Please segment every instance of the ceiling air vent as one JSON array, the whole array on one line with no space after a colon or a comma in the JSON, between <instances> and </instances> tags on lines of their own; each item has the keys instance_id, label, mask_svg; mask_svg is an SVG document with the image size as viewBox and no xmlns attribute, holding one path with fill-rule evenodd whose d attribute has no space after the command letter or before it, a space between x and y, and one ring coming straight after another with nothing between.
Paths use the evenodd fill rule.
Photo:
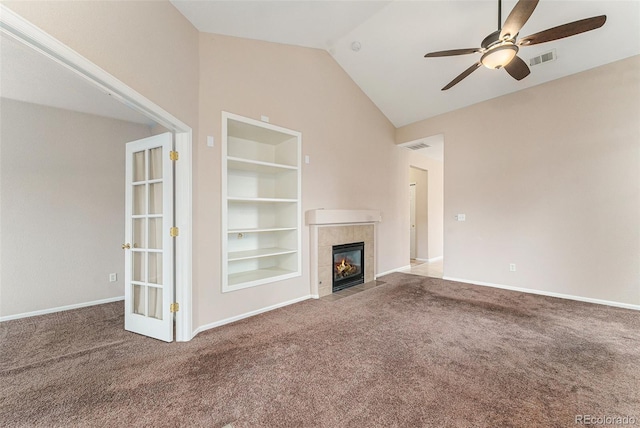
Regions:
<instances>
[{"instance_id":1,"label":"ceiling air vent","mask_svg":"<svg viewBox=\"0 0 640 428\"><path fill-rule=\"evenodd\" d=\"M531 66L533 66L541 64L547 62L554 61L557 57L555 49L537 56L530 59L529 64Z\"/></svg>"},{"instance_id":2,"label":"ceiling air vent","mask_svg":"<svg viewBox=\"0 0 640 428\"><path fill-rule=\"evenodd\" d=\"M413 142L402 144L399 146L413 150L418 150L431 147L431 146L421 141L417 141Z\"/></svg>"}]
</instances>

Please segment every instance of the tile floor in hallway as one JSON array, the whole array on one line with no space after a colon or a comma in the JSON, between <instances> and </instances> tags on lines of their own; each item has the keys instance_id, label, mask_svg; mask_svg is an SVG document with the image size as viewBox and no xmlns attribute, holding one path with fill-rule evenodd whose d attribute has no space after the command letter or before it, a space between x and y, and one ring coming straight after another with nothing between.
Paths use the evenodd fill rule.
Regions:
<instances>
[{"instance_id":1,"label":"tile floor in hallway","mask_svg":"<svg viewBox=\"0 0 640 428\"><path fill-rule=\"evenodd\" d=\"M442 278L443 274L443 259L433 262L424 262L415 260L411 260L411 268L406 273L422 276ZM379 280L375 280L362 284L356 285L320 298L324 301L335 301L340 299L380 285L386 282Z\"/></svg>"},{"instance_id":2,"label":"tile floor in hallway","mask_svg":"<svg viewBox=\"0 0 640 428\"><path fill-rule=\"evenodd\" d=\"M439 278L443 278L443 258L437 261L431 262L424 262L413 259L411 261L411 269L405 272L416 275L423 276Z\"/></svg>"}]
</instances>

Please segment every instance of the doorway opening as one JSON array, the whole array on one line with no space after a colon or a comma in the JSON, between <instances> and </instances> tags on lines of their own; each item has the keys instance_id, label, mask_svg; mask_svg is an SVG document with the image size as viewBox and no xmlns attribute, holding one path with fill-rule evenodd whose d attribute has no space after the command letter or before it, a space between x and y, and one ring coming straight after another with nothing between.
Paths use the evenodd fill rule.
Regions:
<instances>
[{"instance_id":1,"label":"doorway opening","mask_svg":"<svg viewBox=\"0 0 640 428\"><path fill-rule=\"evenodd\" d=\"M444 219L444 134L439 134L400 144L398 145L407 149L409 170L407 175L409 190L407 207L408 233L409 272L424 276L443 277Z\"/></svg>"},{"instance_id":2,"label":"doorway opening","mask_svg":"<svg viewBox=\"0 0 640 428\"><path fill-rule=\"evenodd\" d=\"M0 5L0 31L26 46L54 61L99 90L98 95L105 94L148 118L173 134L176 150L179 154L180 161L175 168L175 226L181 232L175 242L175 268L176 284L173 300L179 303L180 310L175 313L175 341L187 341L192 339L191 307L192 259L191 251L192 229L192 184L191 180L192 160L191 151L192 131L189 126L105 71L20 16L4 5ZM72 308L53 308L59 310Z\"/></svg>"}]
</instances>

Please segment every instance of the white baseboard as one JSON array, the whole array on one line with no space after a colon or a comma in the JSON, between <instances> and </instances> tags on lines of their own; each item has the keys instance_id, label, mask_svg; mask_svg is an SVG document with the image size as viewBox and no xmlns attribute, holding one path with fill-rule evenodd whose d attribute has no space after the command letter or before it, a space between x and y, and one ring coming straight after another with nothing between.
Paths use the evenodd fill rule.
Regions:
<instances>
[{"instance_id":1,"label":"white baseboard","mask_svg":"<svg viewBox=\"0 0 640 428\"><path fill-rule=\"evenodd\" d=\"M380 277L391 273L400 272L404 272L411 269L411 265L410 264L405 266L394 269L376 274L375 276L374 274L374 279L376 279Z\"/></svg>"},{"instance_id":2,"label":"white baseboard","mask_svg":"<svg viewBox=\"0 0 640 428\"><path fill-rule=\"evenodd\" d=\"M443 256L437 256L439 257L427 258L429 259L419 258L415 258L414 260L423 262L428 263L430 263L438 261L443 259Z\"/></svg>"},{"instance_id":3,"label":"white baseboard","mask_svg":"<svg viewBox=\"0 0 640 428\"><path fill-rule=\"evenodd\" d=\"M0 316L0 322L47 314L75 309L114 302L124 300L124 296L120 296L111 298L76 304L41 310L6 316Z\"/></svg>"},{"instance_id":4,"label":"white baseboard","mask_svg":"<svg viewBox=\"0 0 640 428\"><path fill-rule=\"evenodd\" d=\"M622 308L640 311L640 305L636 305L612 301L565 294L539 290L503 285L457 278L449 277L443 277L444 280L459 282L508 290L546 296L597 304Z\"/></svg>"},{"instance_id":5,"label":"white baseboard","mask_svg":"<svg viewBox=\"0 0 640 428\"><path fill-rule=\"evenodd\" d=\"M192 338L201 332L237 321L253 316L276 309L293 304L313 298L319 298L312 295L308 295L299 298L287 301L266 307L228 318L201 326L196 329L192 334Z\"/></svg>"}]
</instances>

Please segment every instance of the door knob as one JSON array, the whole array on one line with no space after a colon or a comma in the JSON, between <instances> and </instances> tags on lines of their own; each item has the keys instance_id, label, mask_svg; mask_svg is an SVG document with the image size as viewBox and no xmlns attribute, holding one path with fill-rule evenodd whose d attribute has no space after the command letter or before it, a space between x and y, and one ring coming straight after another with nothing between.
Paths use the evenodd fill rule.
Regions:
<instances>
[{"instance_id":1,"label":"door knob","mask_svg":"<svg viewBox=\"0 0 640 428\"><path fill-rule=\"evenodd\" d=\"M131 247L129 243L125 243L127 244L122 244L122 248L123 250L128 249L132 248Z\"/></svg>"}]
</instances>

